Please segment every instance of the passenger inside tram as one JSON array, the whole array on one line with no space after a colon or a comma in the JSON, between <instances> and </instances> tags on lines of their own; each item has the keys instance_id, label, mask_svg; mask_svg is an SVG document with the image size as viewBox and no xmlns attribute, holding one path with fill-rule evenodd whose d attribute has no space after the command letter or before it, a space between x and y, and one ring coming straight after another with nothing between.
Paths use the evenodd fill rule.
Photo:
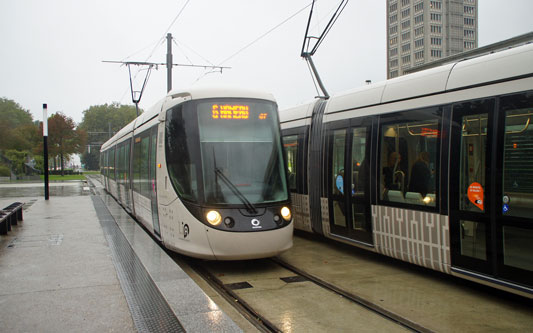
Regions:
<instances>
[{"instance_id":1,"label":"passenger inside tram","mask_svg":"<svg viewBox=\"0 0 533 333\"><path fill-rule=\"evenodd\" d=\"M382 147L381 173L382 200L391 202L425 206L436 206L436 185L437 181L435 171L437 161L439 136L438 121L430 119L419 121L403 122L400 118L398 122L383 126L381 143ZM407 117L410 113L406 113L406 118L420 118L420 113L413 114ZM422 113L423 118L428 116Z\"/></svg>"},{"instance_id":2,"label":"passenger inside tram","mask_svg":"<svg viewBox=\"0 0 533 333\"><path fill-rule=\"evenodd\" d=\"M393 151L389 155L387 166L383 168L384 190L386 194L390 191L402 191L404 186L403 187L404 178L404 172L400 170L401 155L397 152Z\"/></svg>"},{"instance_id":3,"label":"passenger inside tram","mask_svg":"<svg viewBox=\"0 0 533 333\"><path fill-rule=\"evenodd\" d=\"M431 177L431 172L429 166L430 160L428 152L423 151L419 153L418 157L411 169L411 174L409 186L408 188L409 192L415 192L420 193L422 197L426 197L426 196L429 191L429 185Z\"/></svg>"}]
</instances>

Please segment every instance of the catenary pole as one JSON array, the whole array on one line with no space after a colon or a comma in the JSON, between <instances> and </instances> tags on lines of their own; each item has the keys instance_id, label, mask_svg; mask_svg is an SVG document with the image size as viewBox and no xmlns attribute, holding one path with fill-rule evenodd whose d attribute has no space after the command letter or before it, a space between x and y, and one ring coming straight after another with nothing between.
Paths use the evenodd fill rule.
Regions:
<instances>
[{"instance_id":1,"label":"catenary pole","mask_svg":"<svg viewBox=\"0 0 533 333\"><path fill-rule=\"evenodd\" d=\"M167 69L167 92L169 92L172 88L172 72L173 62L172 64L173 59L172 54L172 37L171 33L168 33L166 37L167 41L167 61L166 65Z\"/></svg>"},{"instance_id":2,"label":"catenary pole","mask_svg":"<svg viewBox=\"0 0 533 333\"><path fill-rule=\"evenodd\" d=\"M43 104L43 144L44 148L43 151L44 157L43 155L44 161L44 174L45 196L45 200L49 200L49 191L48 158L48 146L47 139L48 135L47 114L47 104Z\"/></svg>"}]
</instances>

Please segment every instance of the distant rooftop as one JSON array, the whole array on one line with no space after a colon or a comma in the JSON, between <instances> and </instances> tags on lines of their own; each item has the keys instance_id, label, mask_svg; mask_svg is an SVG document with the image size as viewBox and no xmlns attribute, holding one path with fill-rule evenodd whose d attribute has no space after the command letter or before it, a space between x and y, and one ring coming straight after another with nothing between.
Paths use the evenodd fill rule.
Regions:
<instances>
[{"instance_id":1,"label":"distant rooftop","mask_svg":"<svg viewBox=\"0 0 533 333\"><path fill-rule=\"evenodd\" d=\"M518 46L528 44L533 42L533 32L529 32L512 38L488 45L460 53L428 63L412 68L404 70L404 74L412 73L458 61L473 58Z\"/></svg>"}]
</instances>

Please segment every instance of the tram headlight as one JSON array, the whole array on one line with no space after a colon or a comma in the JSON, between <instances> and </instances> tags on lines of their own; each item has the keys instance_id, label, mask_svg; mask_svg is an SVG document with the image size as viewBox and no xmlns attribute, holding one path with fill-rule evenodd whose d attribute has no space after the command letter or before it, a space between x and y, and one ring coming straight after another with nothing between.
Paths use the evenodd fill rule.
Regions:
<instances>
[{"instance_id":1,"label":"tram headlight","mask_svg":"<svg viewBox=\"0 0 533 333\"><path fill-rule=\"evenodd\" d=\"M290 209L288 207L284 206L281 210L281 215L284 220L288 222L291 220L292 216Z\"/></svg>"},{"instance_id":2,"label":"tram headlight","mask_svg":"<svg viewBox=\"0 0 533 333\"><path fill-rule=\"evenodd\" d=\"M210 210L206 215L207 220L210 224L215 226L220 224L222 220L222 218L219 212L215 210Z\"/></svg>"}]
</instances>

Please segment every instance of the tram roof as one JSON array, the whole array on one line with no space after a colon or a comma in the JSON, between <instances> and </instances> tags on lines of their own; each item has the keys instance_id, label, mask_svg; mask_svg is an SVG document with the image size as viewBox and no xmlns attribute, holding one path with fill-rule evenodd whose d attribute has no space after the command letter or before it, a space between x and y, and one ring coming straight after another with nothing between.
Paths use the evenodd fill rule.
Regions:
<instances>
[{"instance_id":1,"label":"tram roof","mask_svg":"<svg viewBox=\"0 0 533 333\"><path fill-rule=\"evenodd\" d=\"M127 125L120 130L101 146L101 150L105 150L118 140L125 136L160 114L160 112L167 108L164 106L175 104L175 99L181 99L182 101L209 98L249 98L267 100L274 102L276 101L273 95L264 91L224 86L225 87L207 87L194 87L187 89L171 90L167 95L152 106Z\"/></svg>"},{"instance_id":2,"label":"tram roof","mask_svg":"<svg viewBox=\"0 0 533 333\"><path fill-rule=\"evenodd\" d=\"M325 112L326 114L330 113L367 107L446 92L484 84L495 83L505 80L533 74L533 44L526 44L490 54L470 59L463 60L396 78L367 85L335 94L329 99ZM311 117L312 113L309 109L317 102L315 101L280 111L281 122L286 122L305 117Z\"/></svg>"},{"instance_id":3,"label":"tram roof","mask_svg":"<svg viewBox=\"0 0 533 333\"><path fill-rule=\"evenodd\" d=\"M414 73L347 91L332 96L325 111L327 113L375 105L407 99L431 95L473 86L498 82L504 80L532 74L533 70L533 44L529 44L475 58L464 60L419 72Z\"/></svg>"}]
</instances>

